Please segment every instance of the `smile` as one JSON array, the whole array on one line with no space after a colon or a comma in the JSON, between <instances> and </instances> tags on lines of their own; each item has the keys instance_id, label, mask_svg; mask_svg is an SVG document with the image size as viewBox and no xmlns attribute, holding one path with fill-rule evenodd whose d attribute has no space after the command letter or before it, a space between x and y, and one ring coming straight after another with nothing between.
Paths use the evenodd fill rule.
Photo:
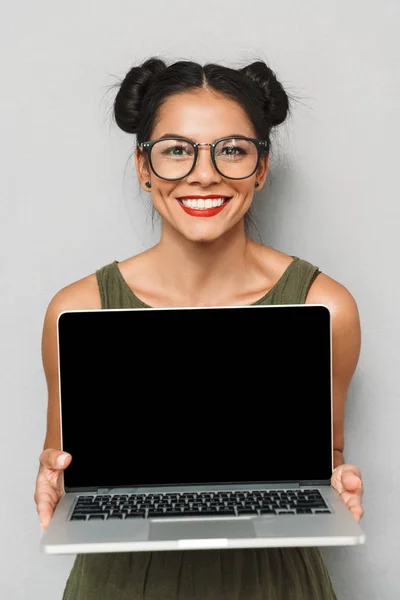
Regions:
<instances>
[{"instance_id":1,"label":"smile","mask_svg":"<svg viewBox=\"0 0 400 600\"><path fill-rule=\"evenodd\" d=\"M217 198L196 199L190 198L186 199L184 198L178 199L181 206L186 213L192 216L210 217L215 215L222 211L232 198L221 197Z\"/></svg>"}]
</instances>

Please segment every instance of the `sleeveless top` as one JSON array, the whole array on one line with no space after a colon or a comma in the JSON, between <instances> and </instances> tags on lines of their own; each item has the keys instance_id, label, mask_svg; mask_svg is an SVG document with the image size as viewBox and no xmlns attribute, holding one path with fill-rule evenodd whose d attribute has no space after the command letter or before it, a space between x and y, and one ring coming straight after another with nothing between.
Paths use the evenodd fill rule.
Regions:
<instances>
[{"instance_id":1,"label":"sleeveless top","mask_svg":"<svg viewBox=\"0 0 400 600\"><path fill-rule=\"evenodd\" d=\"M337 600L330 577L318 547L290 548L270 548L221 550L134 552L82 554L77 555L65 586L63 600L158 600L288 600ZM292 261L274 286L254 304L304 304L310 286L320 272L313 264L296 257ZM140 308L151 308L137 297L127 284L118 267L118 260L97 269L96 273L103 309Z\"/></svg>"},{"instance_id":2,"label":"sleeveless top","mask_svg":"<svg viewBox=\"0 0 400 600\"><path fill-rule=\"evenodd\" d=\"M253 304L258 305L263 304L267 305L278 304L303 304L312 283L320 272L319 268L304 260L293 255L293 260L273 287L263 296ZM118 261L114 261L96 270L96 275L101 299L102 309L131 308L152 308L140 300L129 287L118 267Z\"/></svg>"}]
</instances>

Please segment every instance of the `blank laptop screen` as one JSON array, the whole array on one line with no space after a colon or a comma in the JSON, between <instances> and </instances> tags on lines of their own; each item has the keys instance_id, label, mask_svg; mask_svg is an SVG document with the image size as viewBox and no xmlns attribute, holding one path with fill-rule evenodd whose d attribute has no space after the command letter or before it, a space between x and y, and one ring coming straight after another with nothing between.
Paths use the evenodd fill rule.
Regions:
<instances>
[{"instance_id":1,"label":"blank laptop screen","mask_svg":"<svg viewBox=\"0 0 400 600\"><path fill-rule=\"evenodd\" d=\"M62 431L63 449L72 454L72 461L65 473L65 489L179 484L304 481L329 479L332 471L330 314L326 307L318 305L289 305L222 308L170 309L134 309L63 312L58 322Z\"/></svg>"}]
</instances>

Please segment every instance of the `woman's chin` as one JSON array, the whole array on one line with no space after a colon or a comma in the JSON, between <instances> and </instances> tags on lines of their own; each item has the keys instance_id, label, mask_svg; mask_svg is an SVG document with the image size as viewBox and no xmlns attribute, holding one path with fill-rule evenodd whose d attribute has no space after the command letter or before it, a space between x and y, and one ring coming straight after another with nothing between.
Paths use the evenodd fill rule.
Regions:
<instances>
[{"instance_id":1,"label":"woman's chin","mask_svg":"<svg viewBox=\"0 0 400 600\"><path fill-rule=\"evenodd\" d=\"M201 244L214 242L222 238L223 232L215 232L214 234L211 232L193 232L182 231L180 232L185 239L189 242Z\"/></svg>"},{"instance_id":2,"label":"woman's chin","mask_svg":"<svg viewBox=\"0 0 400 600\"><path fill-rule=\"evenodd\" d=\"M231 228L227 223L223 224L211 223L209 218L202 223L201 224L197 218L195 222L191 223L177 224L176 229L187 241L195 243L211 243L224 237L224 236Z\"/></svg>"}]
</instances>

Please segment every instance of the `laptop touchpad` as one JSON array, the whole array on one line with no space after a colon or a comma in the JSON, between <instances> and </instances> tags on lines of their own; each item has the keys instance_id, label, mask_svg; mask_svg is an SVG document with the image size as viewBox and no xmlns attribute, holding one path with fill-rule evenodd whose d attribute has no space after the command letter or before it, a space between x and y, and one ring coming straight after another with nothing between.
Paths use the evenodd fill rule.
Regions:
<instances>
[{"instance_id":1,"label":"laptop touchpad","mask_svg":"<svg viewBox=\"0 0 400 600\"><path fill-rule=\"evenodd\" d=\"M234 539L251 538L255 536L254 526L250 520L224 520L174 521L152 521L150 525L149 540L155 541L180 540L203 540L227 538Z\"/></svg>"}]
</instances>

